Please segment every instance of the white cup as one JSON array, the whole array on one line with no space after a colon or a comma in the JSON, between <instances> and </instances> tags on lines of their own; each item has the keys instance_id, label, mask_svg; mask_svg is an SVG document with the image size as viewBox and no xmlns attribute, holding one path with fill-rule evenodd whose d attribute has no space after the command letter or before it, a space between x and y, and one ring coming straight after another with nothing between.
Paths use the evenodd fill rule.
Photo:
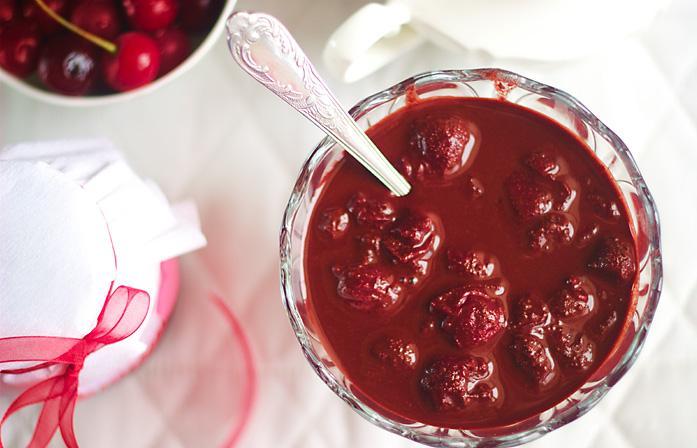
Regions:
<instances>
[{"instance_id":1,"label":"white cup","mask_svg":"<svg viewBox=\"0 0 697 448\"><path fill-rule=\"evenodd\" d=\"M428 40L446 48L457 50L468 49L484 50L496 57L553 61L574 59L588 54L647 25L655 15L670 0L396 0L389 0L384 4L370 3L355 12L333 33L324 50L324 59L332 73L347 82L353 82L371 73L405 52Z\"/></svg>"}]
</instances>

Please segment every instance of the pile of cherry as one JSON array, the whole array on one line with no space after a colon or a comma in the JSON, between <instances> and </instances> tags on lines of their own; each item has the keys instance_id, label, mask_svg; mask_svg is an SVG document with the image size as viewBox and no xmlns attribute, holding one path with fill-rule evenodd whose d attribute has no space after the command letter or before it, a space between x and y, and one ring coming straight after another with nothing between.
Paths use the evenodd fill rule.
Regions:
<instances>
[{"instance_id":1,"label":"pile of cherry","mask_svg":"<svg viewBox=\"0 0 697 448\"><path fill-rule=\"evenodd\" d=\"M0 0L0 67L18 78L27 78L36 73L42 85L51 91L74 96L128 91L143 86L164 75L184 61L192 51L192 43L208 32L221 12L225 0ZM56 13L53 18L42 7L49 8Z\"/></svg>"}]
</instances>

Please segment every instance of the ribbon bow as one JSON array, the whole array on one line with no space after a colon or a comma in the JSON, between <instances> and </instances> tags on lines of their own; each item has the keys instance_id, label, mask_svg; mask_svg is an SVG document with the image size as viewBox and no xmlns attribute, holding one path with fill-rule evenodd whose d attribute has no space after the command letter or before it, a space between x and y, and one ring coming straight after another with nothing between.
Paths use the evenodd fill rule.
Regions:
<instances>
[{"instance_id":1,"label":"ribbon bow","mask_svg":"<svg viewBox=\"0 0 697 448\"><path fill-rule=\"evenodd\" d=\"M56 365L66 366L61 372L29 388L13 401L0 421L0 448L3 448L1 433L3 425L10 416L25 407L43 402L43 406L35 427L33 436L28 446L32 448L46 447L59 428L63 440L68 448L77 448L78 444L74 433L73 420L74 410L78 395L79 375L87 356L103 347L120 341L132 335L142 324L148 312L150 299L146 292L128 287L120 286L108 296L101 311L94 329L82 339L58 337L35 336L0 338L0 363L38 361L43 363L30 368L5 371L3 373L19 374Z\"/></svg>"}]
</instances>

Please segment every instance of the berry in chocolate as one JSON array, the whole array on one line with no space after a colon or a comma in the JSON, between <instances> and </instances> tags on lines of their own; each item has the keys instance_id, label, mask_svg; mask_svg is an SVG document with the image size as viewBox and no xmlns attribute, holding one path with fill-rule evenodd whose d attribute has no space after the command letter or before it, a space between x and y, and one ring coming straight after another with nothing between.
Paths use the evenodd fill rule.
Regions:
<instances>
[{"instance_id":1,"label":"berry in chocolate","mask_svg":"<svg viewBox=\"0 0 697 448\"><path fill-rule=\"evenodd\" d=\"M413 263L427 256L433 249L436 237L436 232L434 223L428 216L412 213L408 213L407 215L398 219L383 240L383 245L392 258L396 263L407 264Z\"/></svg>"},{"instance_id":2,"label":"berry in chocolate","mask_svg":"<svg viewBox=\"0 0 697 448\"><path fill-rule=\"evenodd\" d=\"M358 265L345 268L335 268L335 274L338 279L337 293L349 306L362 311L386 308L394 304L399 299L400 286L395 284L393 275L378 267L367 265Z\"/></svg>"},{"instance_id":3,"label":"berry in chocolate","mask_svg":"<svg viewBox=\"0 0 697 448\"><path fill-rule=\"evenodd\" d=\"M552 347L561 364L571 369L582 370L588 369L592 364L594 360L594 343L586 336L575 332L561 325L552 329L550 333L552 341Z\"/></svg>"},{"instance_id":4,"label":"berry in chocolate","mask_svg":"<svg viewBox=\"0 0 697 448\"><path fill-rule=\"evenodd\" d=\"M599 245L595 258L589 263L589 267L598 272L622 281L626 281L632 278L636 270L636 264L634 258L634 249L630 244L617 237L607 237Z\"/></svg>"},{"instance_id":5,"label":"berry in chocolate","mask_svg":"<svg viewBox=\"0 0 697 448\"><path fill-rule=\"evenodd\" d=\"M554 159L544 152L536 152L526 157L526 163L533 171L542 176L554 180L560 171L560 166Z\"/></svg>"},{"instance_id":6,"label":"berry in chocolate","mask_svg":"<svg viewBox=\"0 0 697 448\"><path fill-rule=\"evenodd\" d=\"M510 318L510 327L514 329L528 330L529 331L535 328L546 326L550 323L551 317L549 306L536 295L526 293L515 298L509 302Z\"/></svg>"},{"instance_id":7,"label":"berry in chocolate","mask_svg":"<svg viewBox=\"0 0 697 448\"><path fill-rule=\"evenodd\" d=\"M444 316L441 325L443 330L452 336L457 345L464 348L474 347L489 342L501 332L506 325L505 311L500 298L496 297L491 297L483 287L463 286L451 290L433 299L430 305L431 310Z\"/></svg>"},{"instance_id":8,"label":"berry in chocolate","mask_svg":"<svg viewBox=\"0 0 697 448\"><path fill-rule=\"evenodd\" d=\"M372 199L367 197L363 194L359 193L354 196L348 204L348 210L356 219L359 224L377 228L384 228L396 219L396 212L392 205L387 200Z\"/></svg>"},{"instance_id":9,"label":"berry in chocolate","mask_svg":"<svg viewBox=\"0 0 697 448\"><path fill-rule=\"evenodd\" d=\"M507 193L512 206L521 219L526 220L541 216L547 213L552 209L553 201L552 192L542 183L529 174L518 171L509 176L506 182Z\"/></svg>"},{"instance_id":10,"label":"berry in chocolate","mask_svg":"<svg viewBox=\"0 0 697 448\"><path fill-rule=\"evenodd\" d=\"M511 349L516 363L526 377L537 386L544 386L550 383L555 375L555 364L543 340L539 336L520 334L515 334L511 345Z\"/></svg>"},{"instance_id":11,"label":"berry in chocolate","mask_svg":"<svg viewBox=\"0 0 697 448\"><path fill-rule=\"evenodd\" d=\"M421 386L426 392L434 406L441 410L447 410L466 407L473 400L484 399L488 401L495 398L493 393L485 394L483 389L475 389L479 382L487 378L490 373L489 366L484 358L466 355L461 357L450 357L438 360L425 369L420 382Z\"/></svg>"},{"instance_id":12,"label":"berry in chocolate","mask_svg":"<svg viewBox=\"0 0 697 448\"><path fill-rule=\"evenodd\" d=\"M435 117L427 117L414 121L411 144L414 151L420 156L425 172L429 175L442 176L453 173L462 167L464 161L469 155L466 151L468 144L473 137L470 132L468 122L459 116Z\"/></svg>"},{"instance_id":13,"label":"berry in chocolate","mask_svg":"<svg viewBox=\"0 0 697 448\"><path fill-rule=\"evenodd\" d=\"M372 347L372 351L376 358L385 364L395 368L404 369L414 369L417 363L418 357L418 349L415 343L408 342L401 338L395 337L385 337L378 340Z\"/></svg>"},{"instance_id":14,"label":"berry in chocolate","mask_svg":"<svg viewBox=\"0 0 697 448\"><path fill-rule=\"evenodd\" d=\"M564 285L552 299L551 304L551 308L554 315L560 319L565 320L575 319L587 315L592 311L595 304L595 290L594 286L590 280L584 277L573 276L565 281Z\"/></svg>"},{"instance_id":15,"label":"berry in chocolate","mask_svg":"<svg viewBox=\"0 0 697 448\"><path fill-rule=\"evenodd\" d=\"M479 279L486 279L492 277L496 269L497 263L495 259L480 251L447 250L447 256L448 268L452 271L464 276Z\"/></svg>"},{"instance_id":16,"label":"berry in chocolate","mask_svg":"<svg viewBox=\"0 0 697 448\"><path fill-rule=\"evenodd\" d=\"M562 213L552 212L541 219L539 223L529 231L529 246L534 251L547 252L551 252L559 246L569 244L573 239L575 232L575 228L567 214Z\"/></svg>"}]
</instances>

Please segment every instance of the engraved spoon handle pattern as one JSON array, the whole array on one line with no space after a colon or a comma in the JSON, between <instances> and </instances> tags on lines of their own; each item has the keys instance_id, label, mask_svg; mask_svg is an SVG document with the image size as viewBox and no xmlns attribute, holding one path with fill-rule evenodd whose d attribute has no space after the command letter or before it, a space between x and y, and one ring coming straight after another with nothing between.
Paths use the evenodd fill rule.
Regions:
<instances>
[{"instance_id":1,"label":"engraved spoon handle pattern","mask_svg":"<svg viewBox=\"0 0 697 448\"><path fill-rule=\"evenodd\" d=\"M410 185L392 165L343 108L317 73L314 67L285 27L273 16L261 13L235 12L227 19L227 35L228 45L232 56L242 69L311 121L341 145L397 196L405 196L410 190Z\"/></svg>"}]
</instances>

